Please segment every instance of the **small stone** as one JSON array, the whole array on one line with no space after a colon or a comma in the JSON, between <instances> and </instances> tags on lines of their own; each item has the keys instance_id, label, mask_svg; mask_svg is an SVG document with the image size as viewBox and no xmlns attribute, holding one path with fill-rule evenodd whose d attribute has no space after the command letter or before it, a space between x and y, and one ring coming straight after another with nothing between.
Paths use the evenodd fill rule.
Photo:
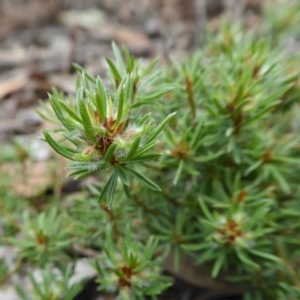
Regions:
<instances>
[{"instance_id":1,"label":"small stone","mask_svg":"<svg viewBox=\"0 0 300 300\"><path fill-rule=\"evenodd\" d=\"M153 18L151 19L149 19L145 24L145 30L148 36L148 37L153 38L157 38L161 36L160 26L157 20Z\"/></svg>"}]
</instances>

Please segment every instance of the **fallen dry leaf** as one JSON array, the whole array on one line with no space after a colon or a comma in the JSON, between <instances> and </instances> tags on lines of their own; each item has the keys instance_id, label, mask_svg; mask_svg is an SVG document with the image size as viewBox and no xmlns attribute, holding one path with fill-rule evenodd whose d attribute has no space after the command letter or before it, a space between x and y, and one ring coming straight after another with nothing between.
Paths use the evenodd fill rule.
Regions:
<instances>
[{"instance_id":1,"label":"fallen dry leaf","mask_svg":"<svg viewBox=\"0 0 300 300\"><path fill-rule=\"evenodd\" d=\"M128 47L132 53L138 56L145 56L150 55L152 49L152 45L150 40L144 32L128 27L106 23L93 32L93 36L98 36L101 40L110 41L115 41L120 44Z\"/></svg>"},{"instance_id":2,"label":"fallen dry leaf","mask_svg":"<svg viewBox=\"0 0 300 300\"><path fill-rule=\"evenodd\" d=\"M5 37L14 29L23 26L35 26L51 18L56 14L59 9L61 4L61 0L44 1L36 0L30 0L32 1L27 1L23 4L17 4L6 1L0 2L1 13L0 28L0 39Z\"/></svg>"},{"instance_id":3,"label":"fallen dry leaf","mask_svg":"<svg viewBox=\"0 0 300 300\"><path fill-rule=\"evenodd\" d=\"M29 77L27 73L25 72L19 72L13 76L12 77L5 80L0 81L0 100L13 93L23 89L25 87L29 80Z\"/></svg>"},{"instance_id":4,"label":"fallen dry leaf","mask_svg":"<svg viewBox=\"0 0 300 300\"><path fill-rule=\"evenodd\" d=\"M88 30L93 30L96 26L96 28L102 25L105 21L105 16L104 12L98 9L88 9L84 10L69 10L60 12L59 17L60 21L64 24L69 27L75 27L82 28Z\"/></svg>"},{"instance_id":5,"label":"fallen dry leaf","mask_svg":"<svg viewBox=\"0 0 300 300\"><path fill-rule=\"evenodd\" d=\"M0 166L0 174L5 174L9 178L13 178L11 186L15 194L19 195L21 197L30 198L38 196L44 192L47 188L57 186L58 182L58 178L65 178L64 163L60 162L61 163L50 161L28 161L23 164L16 162L10 162L5 163Z\"/></svg>"}]
</instances>

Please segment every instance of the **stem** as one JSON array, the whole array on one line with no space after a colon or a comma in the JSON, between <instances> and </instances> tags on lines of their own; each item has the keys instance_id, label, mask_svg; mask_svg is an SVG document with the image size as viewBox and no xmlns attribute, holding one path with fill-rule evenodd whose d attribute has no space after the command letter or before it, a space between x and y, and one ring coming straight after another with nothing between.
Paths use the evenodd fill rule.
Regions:
<instances>
[{"instance_id":1,"label":"stem","mask_svg":"<svg viewBox=\"0 0 300 300\"><path fill-rule=\"evenodd\" d=\"M113 225L113 230L115 238L118 239L119 235L120 237L120 232L118 228L116 223L116 219L115 215L112 210L110 210L107 206L103 205L100 207L108 214L111 221Z\"/></svg>"},{"instance_id":2,"label":"stem","mask_svg":"<svg viewBox=\"0 0 300 300\"><path fill-rule=\"evenodd\" d=\"M162 213L160 211L156 210L153 209L148 207L144 202L139 199L137 195L132 195L131 198L133 200L145 211L148 213L152 214L156 216L158 215L162 215Z\"/></svg>"},{"instance_id":3,"label":"stem","mask_svg":"<svg viewBox=\"0 0 300 300\"><path fill-rule=\"evenodd\" d=\"M167 192L164 190L162 190L162 193L167 201L174 206L177 207L178 205L177 201L173 198L169 196Z\"/></svg>"}]
</instances>

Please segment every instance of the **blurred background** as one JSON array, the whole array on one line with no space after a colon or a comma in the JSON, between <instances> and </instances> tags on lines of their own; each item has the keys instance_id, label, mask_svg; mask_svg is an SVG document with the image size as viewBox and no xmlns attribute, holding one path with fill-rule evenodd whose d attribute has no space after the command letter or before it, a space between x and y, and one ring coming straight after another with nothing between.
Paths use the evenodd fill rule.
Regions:
<instances>
[{"instance_id":1,"label":"blurred background","mask_svg":"<svg viewBox=\"0 0 300 300\"><path fill-rule=\"evenodd\" d=\"M261 22L264 8L268 4L272 6L276 1L258 0L116 0L0 0L0 143L5 141L13 134L20 134L34 132L39 125L39 119L28 109L36 105L38 99L47 99L47 92L53 87L68 93L74 91L75 76L71 64L75 62L87 68L90 73L102 75L106 73L103 61L104 56L110 55L111 47L111 41L126 45L134 55L147 59L156 56L160 57L162 63L167 63L171 55L181 60L191 51L200 46L203 41L205 29L216 30L221 22L225 20L236 21L241 20L246 27L252 27Z\"/></svg>"},{"instance_id":2,"label":"blurred background","mask_svg":"<svg viewBox=\"0 0 300 300\"><path fill-rule=\"evenodd\" d=\"M149 58L155 56L160 56L163 62L167 62L170 55L180 59L184 57L191 51L200 46L203 41L205 29L217 30L219 24L225 20L236 21L242 21L245 27L255 27L264 20L264 12L266 7L271 7L280 4L286 6L296 5L297 0L199 0L50 0L46 1L36 0L0 0L0 99L4 99L17 96L18 100L14 100L14 105L26 106L40 98L44 98L51 87L55 86L67 92L73 92L72 62L85 66L93 74L104 74L103 63L103 57L110 54L111 41L126 45L134 55ZM4 107L0 100L1 118L10 114ZM0 120L0 141L3 140L3 125ZM288 22L292 21L287 17Z\"/></svg>"}]
</instances>

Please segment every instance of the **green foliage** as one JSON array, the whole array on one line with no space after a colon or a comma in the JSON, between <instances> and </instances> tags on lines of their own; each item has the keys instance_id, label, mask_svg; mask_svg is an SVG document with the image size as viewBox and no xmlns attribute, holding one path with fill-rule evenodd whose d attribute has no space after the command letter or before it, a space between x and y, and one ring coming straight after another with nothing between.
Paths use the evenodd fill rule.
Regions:
<instances>
[{"instance_id":1,"label":"green foliage","mask_svg":"<svg viewBox=\"0 0 300 300\"><path fill-rule=\"evenodd\" d=\"M244 294L244 299L297 299L300 293L299 264L299 189L300 143L299 71L294 65L299 62L299 56L288 56L273 38L261 37L245 31L239 26L224 25L218 33L211 36L203 48L180 63L173 61L170 66L158 67L154 61L146 65L136 59L125 49L121 50L113 43L114 58L106 58L111 81L106 85L100 77L95 78L80 66L74 65L78 72L77 91L75 97L68 97L55 90L50 95L51 108L44 107L40 114L59 125L54 130L44 132L44 139L59 154L70 160L70 176L77 178L93 175L96 183L72 198L62 198L60 203L53 203L43 212L24 213L25 217L17 224L18 232L8 241L16 246L21 260L44 266L59 265L61 270L73 259L65 253L80 251L89 255L91 264L96 271L100 290L116 294L116 299L144 299L148 296L157 296L170 285L170 280L160 274L166 257L174 257L175 268L181 265L183 256L187 256L209 277L224 284L229 282L237 284ZM47 266L43 280L44 286L40 291L33 276L31 280L37 299L71 299L75 293L69 284L72 272L61 273L66 294L53 297L51 293L53 270ZM0 274L7 272L5 265Z\"/></svg>"},{"instance_id":2,"label":"green foliage","mask_svg":"<svg viewBox=\"0 0 300 300\"><path fill-rule=\"evenodd\" d=\"M288 226L292 231L292 210L287 207L295 205L299 192L294 166L300 165L299 152L299 139L295 130L299 125L297 116L299 112L298 99L295 95L299 92L299 74L293 67L296 58L286 56L267 39L258 39L250 33L242 33L240 27L225 25L219 33L207 43L206 47L181 64L175 62L159 80L165 83L161 92L158 87L154 95L161 95L168 83L170 88L163 103L157 102L162 109L151 112L160 125L154 127L150 121L149 106L142 102L136 105L138 97L134 97L134 87L142 79L133 75L137 64L128 59L128 55L122 60L121 52L113 45L116 61L108 60L109 69L115 85L115 90L106 92L100 79L94 80L81 69L81 76L75 108L71 113L62 107L63 100L55 95L51 97L53 108L66 130L62 132L77 148L64 148L46 131L45 137L55 151L77 162L70 167L76 169L75 175L82 175L112 167L114 171L104 184L100 185L100 199L107 199L110 207L115 197L124 204L113 206L109 219L113 223L114 241L125 251L129 251L133 244L120 242L125 233L122 227L126 219L134 220L148 232L154 234L169 253L173 253L176 267L180 265L180 258L183 253L193 256L197 265L211 265L211 277L227 280L241 280L245 286L257 285L252 279L258 272L269 281L271 272L276 284L273 293L265 287L255 289L256 293L273 297L283 289L278 276L285 276L293 266L293 261L286 262L278 249L278 243L292 249L291 235L297 235L300 226L294 225L295 230L284 238L282 234ZM119 293L120 300L148 294L139 284L124 295L119 283L123 274L119 269L129 264L122 253L118 254L117 248L107 246L110 242L103 232L96 231L106 241L100 245L106 249L100 261L96 260L101 288ZM142 129L125 140L123 136L133 125L128 124L138 124ZM165 127L164 144L157 146L156 136ZM148 152L153 149L160 149L160 158L152 162L155 157ZM109 147L103 147L103 137L110 136L111 140ZM102 206L102 213L90 221L99 219L108 221ZM130 176L141 180L146 185L132 184ZM123 182L126 197L118 187L118 177ZM112 133L119 128L125 124L117 137ZM98 164L96 168L86 167L90 162ZM108 119L114 120L111 128L107 128ZM74 126L66 120L66 115L73 119ZM93 149L88 154L77 149ZM177 117L170 119L173 111L177 111ZM139 229L133 225L130 229L134 232ZM276 271L266 272L273 265Z\"/></svg>"},{"instance_id":3,"label":"green foliage","mask_svg":"<svg viewBox=\"0 0 300 300\"><path fill-rule=\"evenodd\" d=\"M6 281L5 280L5 279L9 270L8 266L5 260L3 259L1 259L0 262L0 282Z\"/></svg>"},{"instance_id":4,"label":"green foliage","mask_svg":"<svg viewBox=\"0 0 300 300\"><path fill-rule=\"evenodd\" d=\"M264 14L266 18L265 27L272 33L275 38L282 37L287 37L291 35L291 34L295 34L299 36L300 32L299 30L300 12L300 6L298 1L285 1L287 2L280 1L276 1L276 6L274 3L264 6Z\"/></svg>"},{"instance_id":5,"label":"green foliage","mask_svg":"<svg viewBox=\"0 0 300 300\"><path fill-rule=\"evenodd\" d=\"M82 288L81 284L70 284L69 281L73 271L69 265L65 270L53 269L51 270L49 266L42 272L39 281L34 274L29 274L30 281L32 289L30 293L18 284L16 288L18 293L22 300L72 300L78 293Z\"/></svg>"},{"instance_id":6,"label":"green foliage","mask_svg":"<svg viewBox=\"0 0 300 300\"><path fill-rule=\"evenodd\" d=\"M120 240L118 245L114 244L112 239L108 239L103 255L101 255L93 262L98 274L98 281L102 290L113 292L117 292L118 295L116 299L122 300L137 299L144 299L144 296L154 296L159 294L172 283L170 279L164 276L159 275L161 259L155 259L155 254L157 251L157 242L151 236L145 244L137 243L131 240L130 240L128 230L125 239Z\"/></svg>"},{"instance_id":7,"label":"green foliage","mask_svg":"<svg viewBox=\"0 0 300 300\"><path fill-rule=\"evenodd\" d=\"M71 228L66 219L63 215L59 215L54 208L47 213L41 213L35 219L27 213L24 214L23 226L21 227L22 238L17 236L11 239L12 244L18 247L20 257L26 259L30 259L34 262L43 265L51 258L51 261L60 261L64 255L64 250L69 246L72 241L71 236Z\"/></svg>"},{"instance_id":8,"label":"green foliage","mask_svg":"<svg viewBox=\"0 0 300 300\"><path fill-rule=\"evenodd\" d=\"M137 162L141 163L145 161L156 159L159 154L149 153L157 144L156 138L175 113L171 113L158 124L154 123L150 114L140 114L141 109L135 108L145 105L145 101L152 101L171 89L171 86L156 86L155 92L146 91L143 87L145 79L148 84L154 84L160 77L152 78L147 75L155 65L151 63L143 69L135 61L129 54L127 50L124 50L124 62L118 47L113 44L116 62L109 59L107 61L115 86L110 91L105 88L100 78L95 79L80 67L76 66L79 73L76 98L68 100L67 105L64 99L64 95L55 90L50 97L51 106L63 128L57 130L63 139L58 141L49 131L44 131L44 138L56 152L70 160L74 161L69 167L72 171L70 175L78 178L107 169L111 174L104 187L99 200L106 199L110 207L119 178L124 186L128 187L130 177L134 177L145 183L148 187L159 190L158 186L143 174L134 170L132 166Z\"/></svg>"}]
</instances>

